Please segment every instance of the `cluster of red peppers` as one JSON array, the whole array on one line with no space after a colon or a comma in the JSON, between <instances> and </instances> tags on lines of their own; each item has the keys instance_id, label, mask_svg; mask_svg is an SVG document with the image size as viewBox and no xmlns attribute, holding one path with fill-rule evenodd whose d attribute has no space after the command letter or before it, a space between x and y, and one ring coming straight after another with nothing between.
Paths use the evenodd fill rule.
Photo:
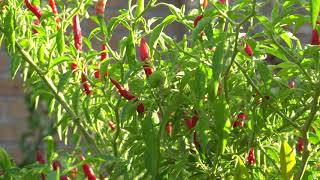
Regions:
<instances>
[{"instance_id":1,"label":"cluster of red peppers","mask_svg":"<svg viewBox=\"0 0 320 180\"><path fill-rule=\"evenodd\" d=\"M233 123L233 127L235 128L238 127L243 127L244 125L244 121L248 119L247 115L244 113L239 113L237 116L237 120Z\"/></svg>"},{"instance_id":2,"label":"cluster of red peppers","mask_svg":"<svg viewBox=\"0 0 320 180\"><path fill-rule=\"evenodd\" d=\"M252 147L249 151L247 158L247 160L250 165L254 165L256 162L254 152L254 148Z\"/></svg>"},{"instance_id":3,"label":"cluster of red peppers","mask_svg":"<svg viewBox=\"0 0 320 180\"><path fill-rule=\"evenodd\" d=\"M43 164L47 163L45 161L45 159L42 152L41 151L37 151L36 155L36 159L39 164ZM61 161L55 160L52 163L52 167L54 171L58 171L57 170L62 168L62 166L60 162ZM60 180L68 180L68 175L61 175L60 178ZM46 176L43 174L41 174L41 179L44 180L46 179Z\"/></svg>"}]
</instances>

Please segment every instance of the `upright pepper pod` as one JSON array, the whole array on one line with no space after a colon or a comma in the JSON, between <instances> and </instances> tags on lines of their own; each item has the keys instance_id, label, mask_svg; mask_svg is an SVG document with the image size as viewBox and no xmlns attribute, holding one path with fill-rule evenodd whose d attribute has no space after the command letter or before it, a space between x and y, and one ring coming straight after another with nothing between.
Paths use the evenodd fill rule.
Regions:
<instances>
[{"instance_id":1,"label":"upright pepper pod","mask_svg":"<svg viewBox=\"0 0 320 180\"><path fill-rule=\"evenodd\" d=\"M53 170L58 171L56 170L61 169L62 166L60 162L61 161L55 160L52 162L52 166Z\"/></svg>"},{"instance_id":2,"label":"upright pepper pod","mask_svg":"<svg viewBox=\"0 0 320 180\"><path fill-rule=\"evenodd\" d=\"M98 0L95 7L96 13L96 14L100 16L104 16L106 1L107 0Z\"/></svg>"},{"instance_id":3,"label":"upright pepper pod","mask_svg":"<svg viewBox=\"0 0 320 180\"><path fill-rule=\"evenodd\" d=\"M105 44L103 44L102 47L101 46L103 52L101 54L101 61L106 60L104 59L108 58L108 56L107 52L105 52L107 49L107 45Z\"/></svg>"},{"instance_id":4,"label":"upright pepper pod","mask_svg":"<svg viewBox=\"0 0 320 180\"><path fill-rule=\"evenodd\" d=\"M89 164L87 163L83 163L82 167L83 169L84 174L87 176L88 180L96 180L96 177L93 170ZM85 159L83 155L82 157L81 155L80 160L84 161Z\"/></svg>"},{"instance_id":5,"label":"upright pepper pod","mask_svg":"<svg viewBox=\"0 0 320 180\"><path fill-rule=\"evenodd\" d=\"M56 9L56 4L55 0L49 0L49 4L54 15L57 16L58 14L57 7ZM60 29L60 18L58 17L56 17L56 21L58 25L57 24L57 29Z\"/></svg>"},{"instance_id":6,"label":"upright pepper pod","mask_svg":"<svg viewBox=\"0 0 320 180\"><path fill-rule=\"evenodd\" d=\"M207 5L207 0L203 0L203 4L201 5L203 5L203 9L206 9Z\"/></svg>"},{"instance_id":7,"label":"upright pepper pod","mask_svg":"<svg viewBox=\"0 0 320 180\"><path fill-rule=\"evenodd\" d=\"M109 120L108 123L109 128L113 131L115 130L116 126L116 124L111 120Z\"/></svg>"},{"instance_id":8,"label":"upright pepper pod","mask_svg":"<svg viewBox=\"0 0 320 180\"><path fill-rule=\"evenodd\" d=\"M168 122L167 127L167 132L170 137L172 134L172 122Z\"/></svg>"},{"instance_id":9,"label":"upright pepper pod","mask_svg":"<svg viewBox=\"0 0 320 180\"><path fill-rule=\"evenodd\" d=\"M256 162L254 154L254 148L252 147L249 151L247 158L247 160L250 165L254 165Z\"/></svg>"},{"instance_id":10,"label":"upright pepper pod","mask_svg":"<svg viewBox=\"0 0 320 180\"><path fill-rule=\"evenodd\" d=\"M148 49L147 44L144 37L142 37L140 43L139 51L140 53L140 60L142 61L146 61L149 57L149 53Z\"/></svg>"},{"instance_id":11,"label":"upright pepper pod","mask_svg":"<svg viewBox=\"0 0 320 180\"><path fill-rule=\"evenodd\" d=\"M75 47L78 51L82 51L82 40L81 29L79 17L80 16L76 15L73 18L73 27L74 39Z\"/></svg>"},{"instance_id":12,"label":"upright pepper pod","mask_svg":"<svg viewBox=\"0 0 320 180\"><path fill-rule=\"evenodd\" d=\"M147 44L144 37L142 37L140 43L139 51L140 53L140 60L146 63L143 66L146 76L148 77L153 73L153 69L151 65L150 64L149 58L150 58L148 49Z\"/></svg>"},{"instance_id":13,"label":"upright pepper pod","mask_svg":"<svg viewBox=\"0 0 320 180\"><path fill-rule=\"evenodd\" d=\"M253 52L251 46L247 43L245 43L244 51L245 51L247 55L251 57L253 54Z\"/></svg>"},{"instance_id":14,"label":"upright pepper pod","mask_svg":"<svg viewBox=\"0 0 320 180\"><path fill-rule=\"evenodd\" d=\"M45 164L45 160L42 152L41 151L37 151L36 156L37 163L38 162L41 164Z\"/></svg>"},{"instance_id":15,"label":"upright pepper pod","mask_svg":"<svg viewBox=\"0 0 320 180\"><path fill-rule=\"evenodd\" d=\"M36 154L36 159L39 164L45 164L45 160L42 152L41 151L37 151ZM44 180L46 179L45 176L46 175L42 173L41 175L41 179Z\"/></svg>"},{"instance_id":16,"label":"upright pepper pod","mask_svg":"<svg viewBox=\"0 0 320 180\"><path fill-rule=\"evenodd\" d=\"M320 40L318 32L316 29L314 29L312 30L311 45L320 45Z\"/></svg>"},{"instance_id":17,"label":"upright pepper pod","mask_svg":"<svg viewBox=\"0 0 320 180\"><path fill-rule=\"evenodd\" d=\"M33 6L29 0L24 0L25 3L28 9L40 20L41 16L42 16L42 12L40 8L34 5Z\"/></svg>"}]
</instances>

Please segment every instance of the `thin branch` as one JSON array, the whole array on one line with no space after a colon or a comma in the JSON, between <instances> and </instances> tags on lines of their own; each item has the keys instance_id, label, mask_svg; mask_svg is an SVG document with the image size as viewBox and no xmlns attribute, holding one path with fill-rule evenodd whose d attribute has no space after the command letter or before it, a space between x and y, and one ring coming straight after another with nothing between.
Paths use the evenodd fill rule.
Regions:
<instances>
[{"instance_id":1,"label":"thin branch","mask_svg":"<svg viewBox=\"0 0 320 180\"><path fill-rule=\"evenodd\" d=\"M302 129L302 134L304 142L304 150L303 150L301 166L296 177L293 179L298 180L299 180L303 177L308 161L310 157L310 153L308 147L309 142L308 139L307 134L311 126L312 122L315 118L316 115L318 111L318 107L320 92L320 80L315 88L315 93L313 99L311 110L309 117L305 123Z\"/></svg>"}]
</instances>

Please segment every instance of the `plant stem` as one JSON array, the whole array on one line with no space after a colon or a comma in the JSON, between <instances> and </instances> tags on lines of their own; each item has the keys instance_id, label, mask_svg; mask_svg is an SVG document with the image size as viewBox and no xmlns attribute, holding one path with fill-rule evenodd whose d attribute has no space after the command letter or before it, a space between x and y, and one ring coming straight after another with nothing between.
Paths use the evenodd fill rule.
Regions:
<instances>
[{"instance_id":1,"label":"plant stem","mask_svg":"<svg viewBox=\"0 0 320 180\"><path fill-rule=\"evenodd\" d=\"M23 56L26 61L37 73L43 81L48 87L53 94L55 98L62 106L65 110L71 117L74 121L74 122L78 127L83 134L85 138L89 144L93 144L96 151L100 153L102 153L93 139L82 125L81 126L80 120L72 109L69 105L65 99L64 95L60 92L59 93L56 87L53 83L51 79L47 76L43 74L42 70L38 68L38 67L32 59L32 57L25 51L23 49L19 43L20 42L15 42L17 48ZM3 32L3 29L0 30Z\"/></svg>"},{"instance_id":2,"label":"plant stem","mask_svg":"<svg viewBox=\"0 0 320 180\"><path fill-rule=\"evenodd\" d=\"M279 112L278 108L273 107L273 105L263 96L262 95L263 100L271 107L273 111L279 115L281 117L287 121L295 128L300 131L300 127L294 122L284 114L280 111ZM238 62L234 61L234 62L238 67L245 77L250 84L257 93L261 95L261 94L258 87L257 87L249 76L246 72L241 66Z\"/></svg>"},{"instance_id":3,"label":"plant stem","mask_svg":"<svg viewBox=\"0 0 320 180\"><path fill-rule=\"evenodd\" d=\"M319 81L315 88L315 91L312 104L311 111L309 117L305 123L302 129L302 134L304 142L304 147L302 157L301 167L300 168L297 175L294 179L296 180L300 180L303 176L309 159L310 157L310 153L308 147L309 142L308 139L307 134L314 119L318 111L318 107L320 92L320 81Z\"/></svg>"}]
</instances>

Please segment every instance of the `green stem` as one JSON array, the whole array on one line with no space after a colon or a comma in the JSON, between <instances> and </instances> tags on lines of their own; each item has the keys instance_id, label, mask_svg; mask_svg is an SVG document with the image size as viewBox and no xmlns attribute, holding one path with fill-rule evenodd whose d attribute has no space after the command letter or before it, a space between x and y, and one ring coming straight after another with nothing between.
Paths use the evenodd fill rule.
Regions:
<instances>
[{"instance_id":1,"label":"green stem","mask_svg":"<svg viewBox=\"0 0 320 180\"><path fill-rule=\"evenodd\" d=\"M299 180L303 177L308 161L310 157L310 153L308 147L309 142L308 139L307 134L316 115L318 111L318 107L320 92L320 80L315 88L315 93L313 99L311 110L309 117L305 123L302 129L302 135L304 142L304 150L303 150L301 166L298 172L297 176L295 176L294 180Z\"/></svg>"},{"instance_id":2,"label":"green stem","mask_svg":"<svg viewBox=\"0 0 320 180\"><path fill-rule=\"evenodd\" d=\"M101 153L101 151L93 139L82 125L81 126L80 120L75 113L71 108L65 99L64 95L60 92L59 93L56 87L50 78L43 74L43 72L35 63L32 59L32 57L25 51L24 51L19 42L16 41L16 47L20 52L28 64L33 68L43 81L48 87L53 94L55 98L62 106L65 110L71 117L74 121L74 122L78 127L85 137L88 143L89 144L93 144L97 152ZM0 30L2 33L4 32L2 28L0 28Z\"/></svg>"},{"instance_id":3,"label":"green stem","mask_svg":"<svg viewBox=\"0 0 320 180\"><path fill-rule=\"evenodd\" d=\"M294 122L284 114L280 111L279 112L278 108L274 107L273 106L264 96L262 96L263 100L270 106L271 109L272 107L273 112L277 113L277 114L288 122L295 128L300 131L300 127ZM250 84L257 93L261 95L261 94L258 87L256 86L250 77L238 62L234 61L234 62L240 70Z\"/></svg>"},{"instance_id":4,"label":"green stem","mask_svg":"<svg viewBox=\"0 0 320 180\"><path fill-rule=\"evenodd\" d=\"M281 51L285 54L289 61L297 65L299 70L300 70L303 75L311 82L312 82L312 80L310 76L301 65L300 63L296 62L295 57L293 57L291 53L290 53L284 48L280 44L276 39L273 34L272 36L271 34L272 41L279 47L280 51Z\"/></svg>"},{"instance_id":5,"label":"green stem","mask_svg":"<svg viewBox=\"0 0 320 180\"><path fill-rule=\"evenodd\" d=\"M140 15L144 10L144 0L137 0L137 4L136 15L138 17L140 17Z\"/></svg>"}]
</instances>

